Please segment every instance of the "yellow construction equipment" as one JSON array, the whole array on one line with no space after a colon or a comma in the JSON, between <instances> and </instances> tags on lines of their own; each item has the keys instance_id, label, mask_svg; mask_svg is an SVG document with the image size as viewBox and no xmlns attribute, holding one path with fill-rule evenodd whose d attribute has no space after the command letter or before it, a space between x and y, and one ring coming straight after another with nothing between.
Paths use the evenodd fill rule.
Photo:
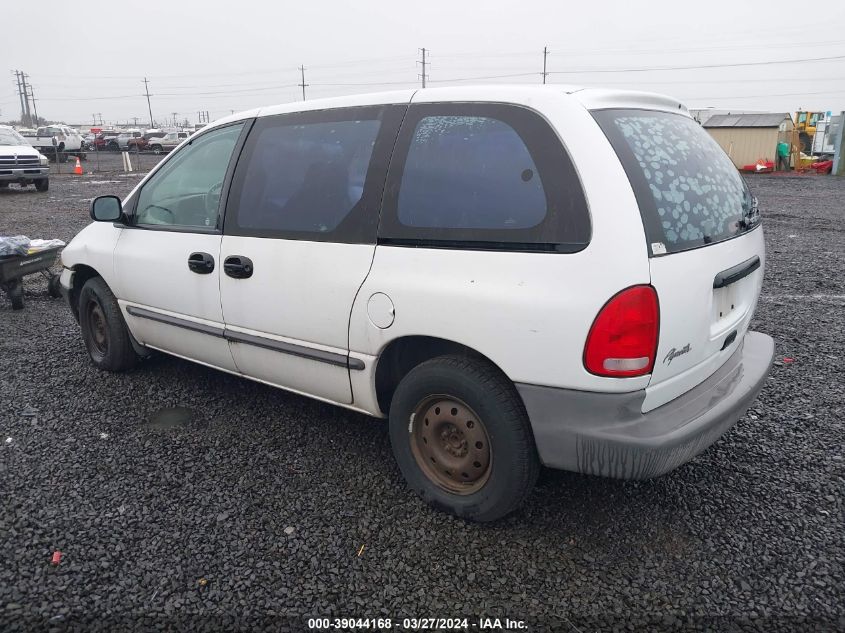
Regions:
<instances>
[{"instance_id":1,"label":"yellow construction equipment","mask_svg":"<svg viewBox=\"0 0 845 633\"><path fill-rule=\"evenodd\" d=\"M824 118L825 112L811 112L798 110L795 114L795 129L798 133L801 152L802 151L807 154L811 154L813 140L816 130L816 126L819 120Z\"/></svg>"}]
</instances>

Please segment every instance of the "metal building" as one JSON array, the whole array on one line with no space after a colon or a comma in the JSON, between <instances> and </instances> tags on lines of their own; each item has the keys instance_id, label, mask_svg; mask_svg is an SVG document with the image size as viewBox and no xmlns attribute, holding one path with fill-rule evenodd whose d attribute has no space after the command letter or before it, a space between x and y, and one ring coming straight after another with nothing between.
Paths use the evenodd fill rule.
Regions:
<instances>
[{"instance_id":1,"label":"metal building","mask_svg":"<svg viewBox=\"0 0 845 633\"><path fill-rule=\"evenodd\" d=\"M760 114L725 114L712 116L704 122L703 126L725 151L737 167L753 164L759 159L776 162L777 143L781 140L790 142L794 126L791 116L787 113L764 113Z\"/></svg>"}]
</instances>

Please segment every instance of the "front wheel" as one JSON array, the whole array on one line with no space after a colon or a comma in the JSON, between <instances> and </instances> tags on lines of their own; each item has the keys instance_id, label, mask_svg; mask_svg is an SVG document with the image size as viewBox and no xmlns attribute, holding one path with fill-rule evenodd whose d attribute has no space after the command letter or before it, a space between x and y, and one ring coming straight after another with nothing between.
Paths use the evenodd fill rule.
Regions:
<instances>
[{"instance_id":1,"label":"front wheel","mask_svg":"<svg viewBox=\"0 0 845 633\"><path fill-rule=\"evenodd\" d=\"M136 365L138 358L132 346L129 334L116 299L102 278L94 277L86 282L79 295L79 313L83 339L93 364L100 369L117 372L128 370Z\"/></svg>"},{"instance_id":2,"label":"front wheel","mask_svg":"<svg viewBox=\"0 0 845 633\"><path fill-rule=\"evenodd\" d=\"M159 155L162 153L163 149L161 145L151 145L151 150L152 150L154 154Z\"/></svg>"},{"instance_id":3,"label":"front wheel","mask_svg":"<svg viewBox=\"0 0 845 633\"><path fill-rule=\"evenodd\" d=\"M39 179L34 182L36 190L40 192L44 192L48 191L49 187L49 179Z\"/></svg>"},{"instance_id":4,"label":"front wheel","mask_svg":"<svg viewBox=\"0 0 845 633\"><path fill-rule=\"evenodd\" d=\"M482 359L460 356L443 356L422 363L406 375L397 388L390 407L389 421L391 442L397 462L409 486L432 506L467 519L484 522L499 519L512 511L523 501L535 484L539 470L539 462L525 408L513 384L499 369Z\"/></svg>"}]
</instances>

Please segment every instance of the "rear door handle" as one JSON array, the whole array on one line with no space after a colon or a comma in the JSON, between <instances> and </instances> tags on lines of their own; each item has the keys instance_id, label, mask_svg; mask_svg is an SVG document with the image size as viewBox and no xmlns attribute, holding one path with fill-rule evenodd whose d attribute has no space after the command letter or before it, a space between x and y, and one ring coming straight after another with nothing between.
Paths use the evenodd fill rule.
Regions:
<instances>
[{"instance_id":1,"label":"rear door handle","mask_svg":"<svg viewBox=\"0 0 845 633\"><path fill-rule=\"evenodd\" d=\"M253 273L253 263L248 257L234 255L236 256L228 256L224 261L224 271L226 275L236 279L243 279L251 277Z\"/></svg>"},{"instance_id":2,"label":"rear door handle","mask_svg":"<svg viewBox=\"0 0 845 633\"><path fill-rule=\"evenodd\" d=\"M761 263L759 256L755 256L733 267L720 272L715 276L713 284L714 289L722 288L732 284L740 280L754 272L760 267Z\"/></svg>"},{"instance_id":3,"label":"rear door handle","mask_svg":"<svg viewBox=\"0 0 845 633\"><path fill-rule=\"evenodd\" d=\"M213 256L211 254L203 252L194 252L189 255L188 262L188 266L191 271L200 274L208 274L214 271L215 263Z\"/></svg>"}]
</instances>

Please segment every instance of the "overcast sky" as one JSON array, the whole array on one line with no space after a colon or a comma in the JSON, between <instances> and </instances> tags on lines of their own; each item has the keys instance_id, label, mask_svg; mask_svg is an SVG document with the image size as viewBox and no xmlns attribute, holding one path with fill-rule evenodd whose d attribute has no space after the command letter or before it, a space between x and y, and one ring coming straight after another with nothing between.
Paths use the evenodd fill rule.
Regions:
<instances>
[{"instance_id":1,"label":"overcast sky","mask_svg":"<svg viewBox=\"0 0 845 633\"><path fill-rule=\"evenodd\" d=\"M305 65L306 97L313 98L418 86L420 47L428 48L430 86L464 83L541 82L543 47L548 45L548 82L644 89L671 94L693 108L775 111L845 110L845 2L797 3L793 0L669 1L604 0L581 2L419 0L415 2L326 0L319 2L188 0L121 2L113 0L39 0L35 2L4 1L0 49L0 120L18 119L21 110L13 70L29 74L40 116L73 124L90 123L96 112L108 123L138 119L140 127L150 123L142 78L149 78L153 116L159 121L176 114L195 123L198 110L208 110L213 118L252 107L301 99L299 64Z\"/></svg>"}]
</instances>

